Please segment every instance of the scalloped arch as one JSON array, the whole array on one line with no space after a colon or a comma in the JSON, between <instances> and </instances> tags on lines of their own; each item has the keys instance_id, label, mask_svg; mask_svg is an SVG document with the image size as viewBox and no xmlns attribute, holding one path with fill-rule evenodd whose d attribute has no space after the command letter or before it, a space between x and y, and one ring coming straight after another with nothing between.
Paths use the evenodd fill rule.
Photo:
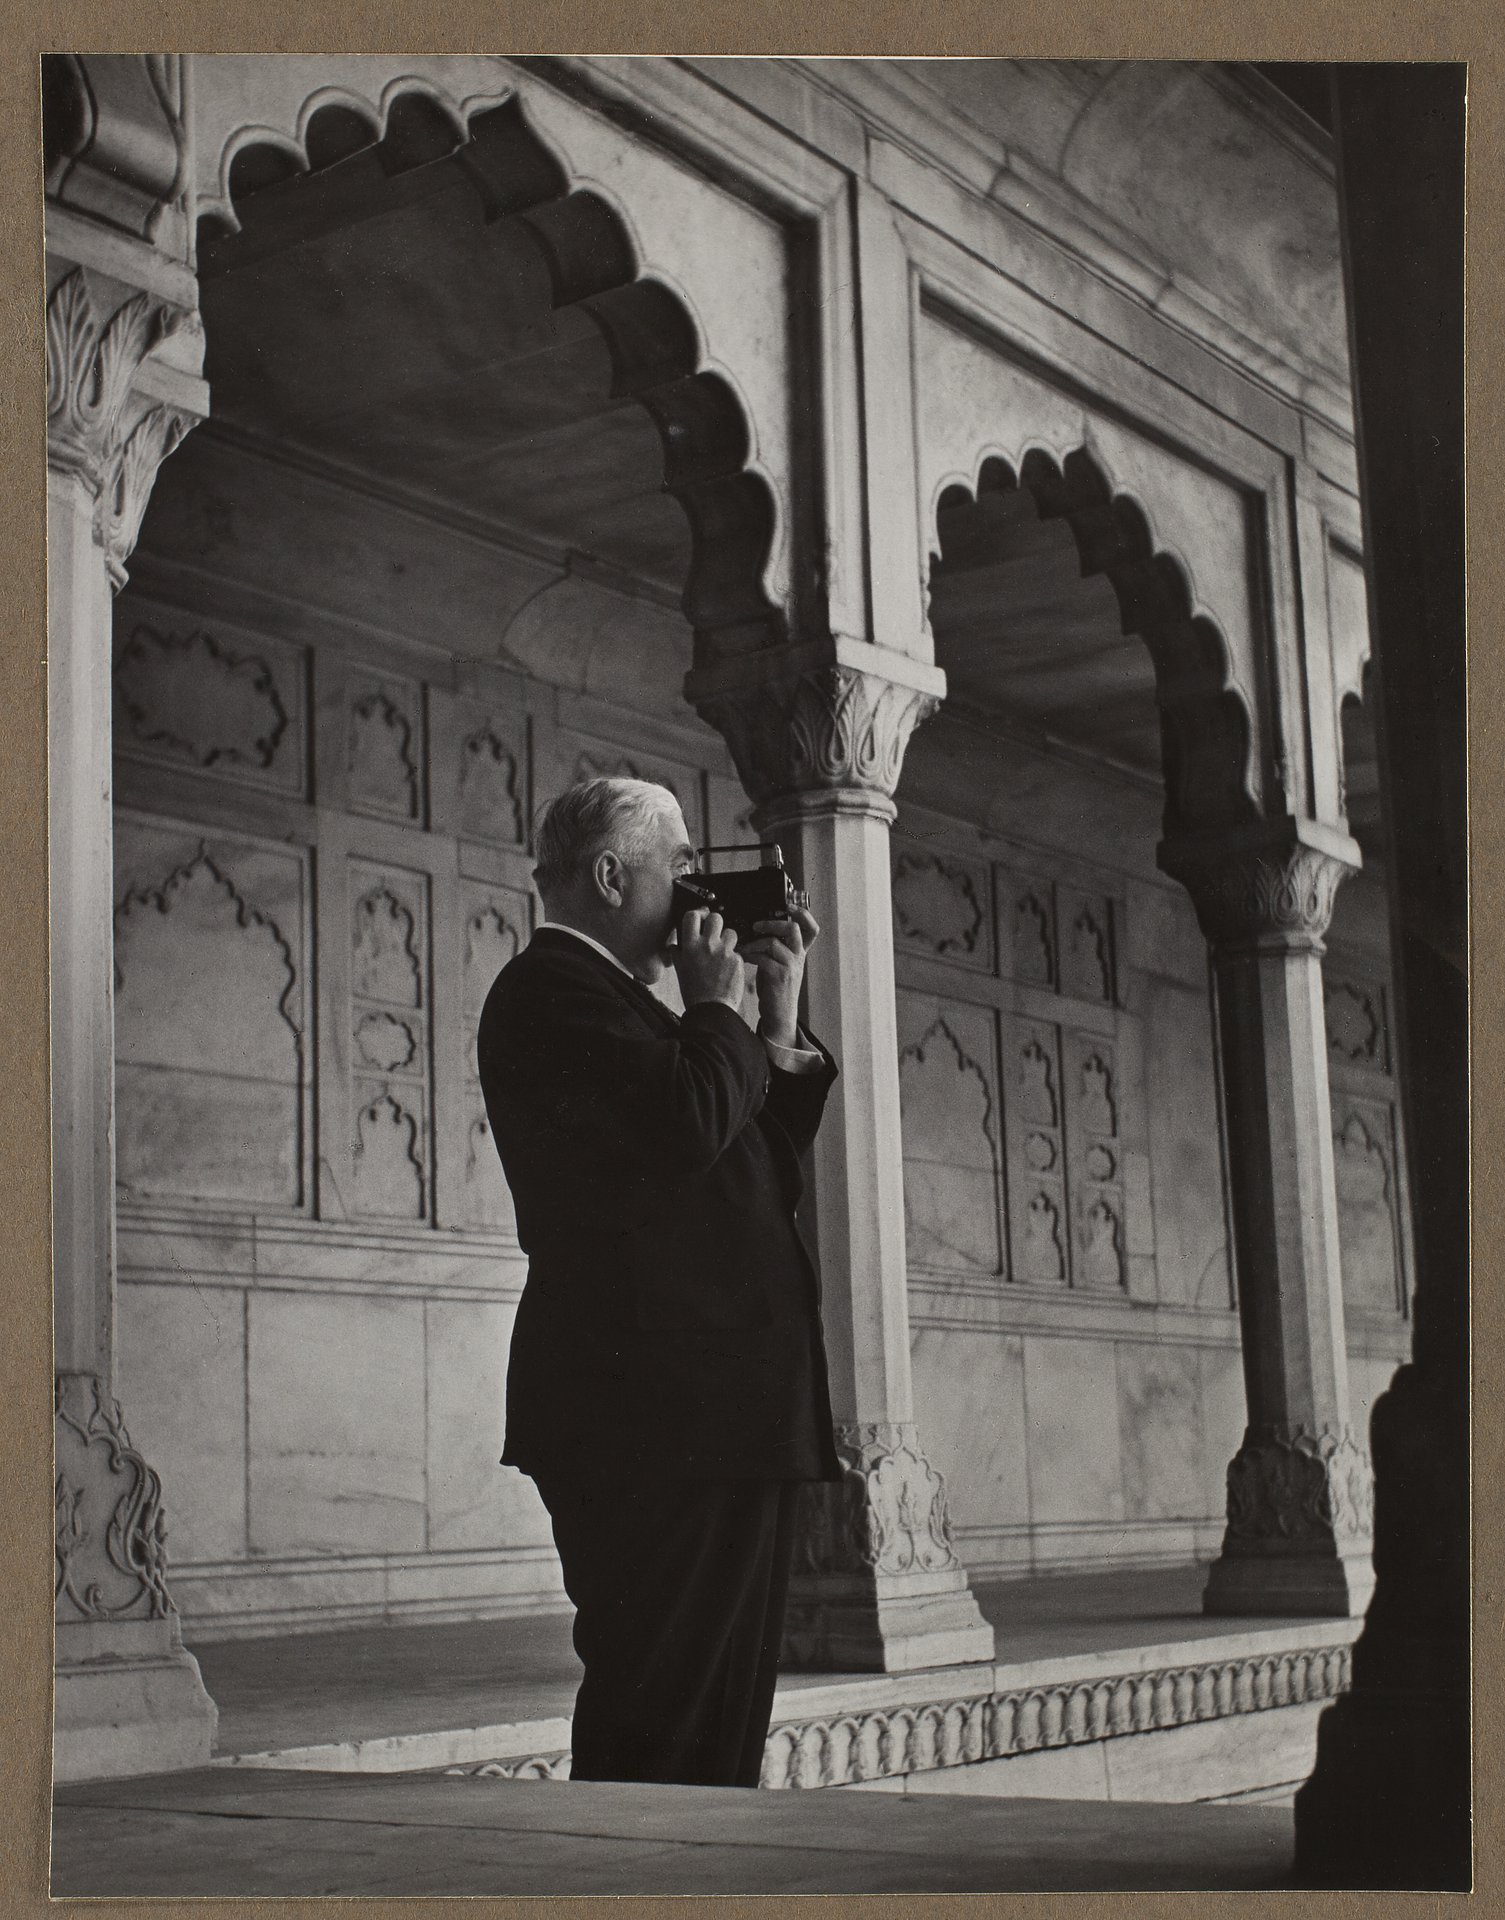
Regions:
<instances>
[{"instance_id":1,"label":"scalloped arch","mask_svg":"<svg viewBox=\"0 0 1505 1920\"><path fill-rule=\"evenodd\" d=\"M1132 488L1118 479L1105 452L1090 439L1070 446L1038 437L1026 436L1011 450L995 442L986 443L977 453L971 472L952 471L935 485L927 523L934 530L940 513L950 500L973 500L980 492L1024 489L1038 499L1030 475L1064 475L1070 463L1084 463L1108 499L1126 501L1150 525L1149 513ZM1217 617L1197 587L1196 569L1187 555L1173 543L1153 536L1153 550L1177 567L1185 585L1190 617L1202 617L1217 625ZM1043 511L1042 518L1067 516ZM939 558L932 548L932 562Z\"/></svg>"},{"instance_id":2,"label":"scalloped arch","mask_svg":"<svg viewBox=\"0 0 1505 1920\"><path fill-rule=\"evenodd\" d=\"M687 293L662 274L640 273L641 248L621 197L602 183L575 181L555 147L532 126L515 91L457 102L421 75L390 78L375 102L344 86L321 85L302 99L292 134L258 123L228 137L221 159L222 202L200 206L200 232L220 230L219 249L243 226L234 205L297 174L319 174L368 149L389 177L440 164L455 167L475 192L483 227L506 219L526 229L547 271L554 311L576 306L588 316L606 344L611 368L609 398L636 400L653 420L663 450L663 488L679 503L689 524L692 554L681 599L701 652L741 652L775 643L784 634L784 615L764 585L781 531L776 489L758 460L749 407L733 373L705 356L704 332Z\"/></svg>"},{"instance_id":3,"label":"scalloped arch","mask_svg":"<svg viewBox=\"0 0 1505 1920\"><path fill-rule=\"evenodd\" d=\"M371 144L379 143L387 135L394 106L403 98L422 97L451 124L457 146L467 138L470 119L490 107L499 106L516 96L510 85L457 98L428 76L409 72L389 78L375 98L349 86L327 83L315 86L299 100L290 127L259 121L236 126L227 134L214 167L216 190L211 194L200 190L195 211L197 220L217 220L230 232L238 229L232 186L232 169L237 156L253 146L268 146L281 150L298 163L297 171L317 170L308 145L309 127L317 115L329 108L340 109L364 122L371 132Z\"/></svg>"},{"instance_id":4,"label":"scalloped arch","mask_svg":"<svg viewBox=\"0 0 1505 1920\"><path fill-rule=\"evenodd\" d=\"M1118 604L1122 632L1144 641L1153 667L1160 720L1166 797L1164 821L1166 835L1258 818L1250 711L1233 677L1228 644L1216 620L1199 604L1185 558L1157 543L1148 514L1133 494L1115 486L1096 450L1084 444L1061 455L1053 448L1033 442L1014 460L992 448L981 455L969 483L949 475L935 490L931 521L938 550L932 553L932 565L946 565L940 514L991 493L1025 493L1042 520L1063 520L1072 534L1083 578L1100 575L1109 582Z\"/></svg>"}]
</instances>

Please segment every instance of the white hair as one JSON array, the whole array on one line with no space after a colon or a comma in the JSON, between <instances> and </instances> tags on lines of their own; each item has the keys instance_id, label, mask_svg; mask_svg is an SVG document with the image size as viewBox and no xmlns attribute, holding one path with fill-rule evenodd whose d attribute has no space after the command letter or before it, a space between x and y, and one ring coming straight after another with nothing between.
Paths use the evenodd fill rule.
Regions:
<instances>
[{"instance_id":1,"label":"white hair","mask_svg":"<svg viewBox=\"0 0 1505 1920\"><path fill-rule=\"evenodd\" d=\"M534 879L541 892L555 890L585 873L601 851L612 850L630 865L646 856L659 821L680 805L674 793L662 784L625 777L598 777L576 784L557 797L545 810L537 825Z\"/></svg>"}]
</instances>

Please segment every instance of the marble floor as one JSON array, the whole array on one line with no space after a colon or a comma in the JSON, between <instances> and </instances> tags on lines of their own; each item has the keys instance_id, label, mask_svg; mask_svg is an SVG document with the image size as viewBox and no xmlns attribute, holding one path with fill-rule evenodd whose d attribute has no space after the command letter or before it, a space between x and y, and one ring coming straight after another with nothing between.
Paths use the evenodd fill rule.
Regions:
<instances>
[{"instance_id":1,"label":"marble floor","mask_svg":"<svg viewBox=\"0 0 1505 1920\"><path fill-rule=\"evenodd\" d=\"M178 1775L60 1788L54 1818L52 1891L55 1897L554 1894L913 1893L1259 1889L1288 1884L1293 1846L1292 1815L1284 1808L985 1800L965 1796L881 1797L847 1794L776 1794L719 1789L209 1769Z\"/></svg>"},{"instance_id":2,"label":"marble floor","mask_svg":"<svg viewBox=\"0 0 1505 1920\"><path fill-rule=\"evenodd\" d=\"M483 1724L534 1723L568 1718L580 1672L570 1639L568 1612L452 1625L376 1626L209 1644L185 1633L220 1713L217 1754L270 1753L325 1743L381 1740ZM1202 1568L1191 1565L1015 1580L976 1587L980 1607L996 1630L997 1662L1015 1665L1060 1657L1246 1636L1259 1622L1201 1615ZM799 1696L830 1689L829 1674L790 1674L781 1681L777 1711L798 1712Z\"/></svg>"}]
</instances>

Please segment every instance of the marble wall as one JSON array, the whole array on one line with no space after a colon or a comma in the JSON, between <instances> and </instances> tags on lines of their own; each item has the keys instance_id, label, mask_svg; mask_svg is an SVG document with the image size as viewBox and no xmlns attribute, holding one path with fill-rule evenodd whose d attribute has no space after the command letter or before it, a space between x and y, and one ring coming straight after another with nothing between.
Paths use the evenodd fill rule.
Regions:
<instances>
[{"instance_id":1,"label":"marble wall","mask_svg":"<svg viewBox=\"0 0 1505 1920\"><path fill-rule=\"evenodd\" d=\"M721 742L679 700L689 630L663 601L499 546L201 429L163 471L116 618L117 984L120 1389L135 1435L167 1485L175 1595L199 1637L369 1617L459 1617L564 1604L545 1517L526 1479L498 1466L507 1339L525 1269L475 1081L473 1026L488 984L531 929L526 824L549 794L588 772L633 771L673 785L697 839L746 838L748 809ZM947 1477L961 1552L977 1572L1207 1555L1220 1538L1224 1469L1243 1422L1205 950L1184 894L1153 871L1153 798L1020 748L966 759L938 723L913 757L923 798L902 798L892 866L916 1412L927 1453ZM1366 1412L1406 1344L1404 1171L1396 1151L1382 920L1358 891L1336 926L1328 1006L1356 1416Z\"/></svg>"},{"instance_id":2,"label":"marble wall","mask_svg":"<svg viewBox=\"0 0 1505 1920\"><path fill-rule=\"evenodd\" d=\"M690 634L671 607L463 537L441 524L205 432L164 470L115 621L116 881L120 1391L136 1437L167 1486L174 1592L192 1634L238 1634L376 1615L440 1618L564 1605L547 1519L527 1479L499 1466L507 1342L526 1267L479 1095L473 1033L487 988L532 929L528 822L554 791L591 772L630 772L670 783L697 838L735 838L747 806L719 739L677 700ZM634 637L628 661L606 659L599 636L621 628Z\"/></svg>"},{"instance_id":3,"label":"marble wall","mask_svg":"<svg viewBox=\"0 0 1505 1920\"><path fill-rule=\"evenodd\" d=\"M892 844L912 1342L917 1419L932 1460L946 1476L959 1546L974 1575L1210 1556L1222 1537L1225 1468L1242 1435L1244 1407L1207 954L1187 896L1153 869L1153 837L1125 834L1136 798L1083 771L1034 780L1021 748L1010 753L1010 778L1030 788L1029 839L1001 834L989 795L979 790L971 818L959 817L956 791L925 755L918 756ZM1407 1346L1404 1195L1390 1069L1384 926L1362 888L1345 909L1327 980L1353 1415L1359 1427Z\"/></svg>"}]
</instances>

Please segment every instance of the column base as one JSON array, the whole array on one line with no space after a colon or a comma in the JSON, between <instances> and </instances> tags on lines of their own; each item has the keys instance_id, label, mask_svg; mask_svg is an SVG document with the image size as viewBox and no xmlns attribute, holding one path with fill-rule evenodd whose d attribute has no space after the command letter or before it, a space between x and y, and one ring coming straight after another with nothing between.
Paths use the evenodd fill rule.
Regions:
<instances>
[{"instance_id":1,"label":"column base","mask_svg":"<svg viewBox=\"0 0 1505 1920\"><path fill-rule=\"evenodd\" d=\"M798 1575L791 1581L781 1661L786 1670L896 1673L994 1660L994 1630L981 1615L960 1568L927 1573L819 1574Z\"/></svg>"},{"instance_id":2,"label":"column base","mask_svg":"<svg viewBox=\"0 0 1505 1920\"><path fill-rule=\"evenodd\" d=\"M1258 1615L1353 1618L1365 1612L1374 1588L1373 1566L1368 1552L1344 1554L1315 1552L1308 1555L1232 1556L1225 1554L1212 1563L1203 1595L1203 1613L1226 1616Z\"/></svg>"},{"instance_id":3,"label":"column base","mask_svg":"<svg viewBox=\"0 0 1505 1920\"><path fill-rule=\"evenodd\" d=\"M182 1646L176 1616L165 1620L106 1623L59 1624L56 1637L53 1769L55 1782L115 1778L202 1766L210 1760L218 1711L204 1688L196 1659Z\"/></svg>"},{"instance_id":4,"label":"column base","mask_svg":"<svg viewBox=\"0 0 1505 1920\"><path fill-rule=\"evenodd\" d=\"M1219 1557L1210 1570L1202 1607L1207 1614L1354 1617L1363 1613L1373 1592L1373 1478L1369 1457L1347 1425L1263 1424L1250 1424L1228 1470L1228 1523Z\"/></svg>"}]
</instances>

